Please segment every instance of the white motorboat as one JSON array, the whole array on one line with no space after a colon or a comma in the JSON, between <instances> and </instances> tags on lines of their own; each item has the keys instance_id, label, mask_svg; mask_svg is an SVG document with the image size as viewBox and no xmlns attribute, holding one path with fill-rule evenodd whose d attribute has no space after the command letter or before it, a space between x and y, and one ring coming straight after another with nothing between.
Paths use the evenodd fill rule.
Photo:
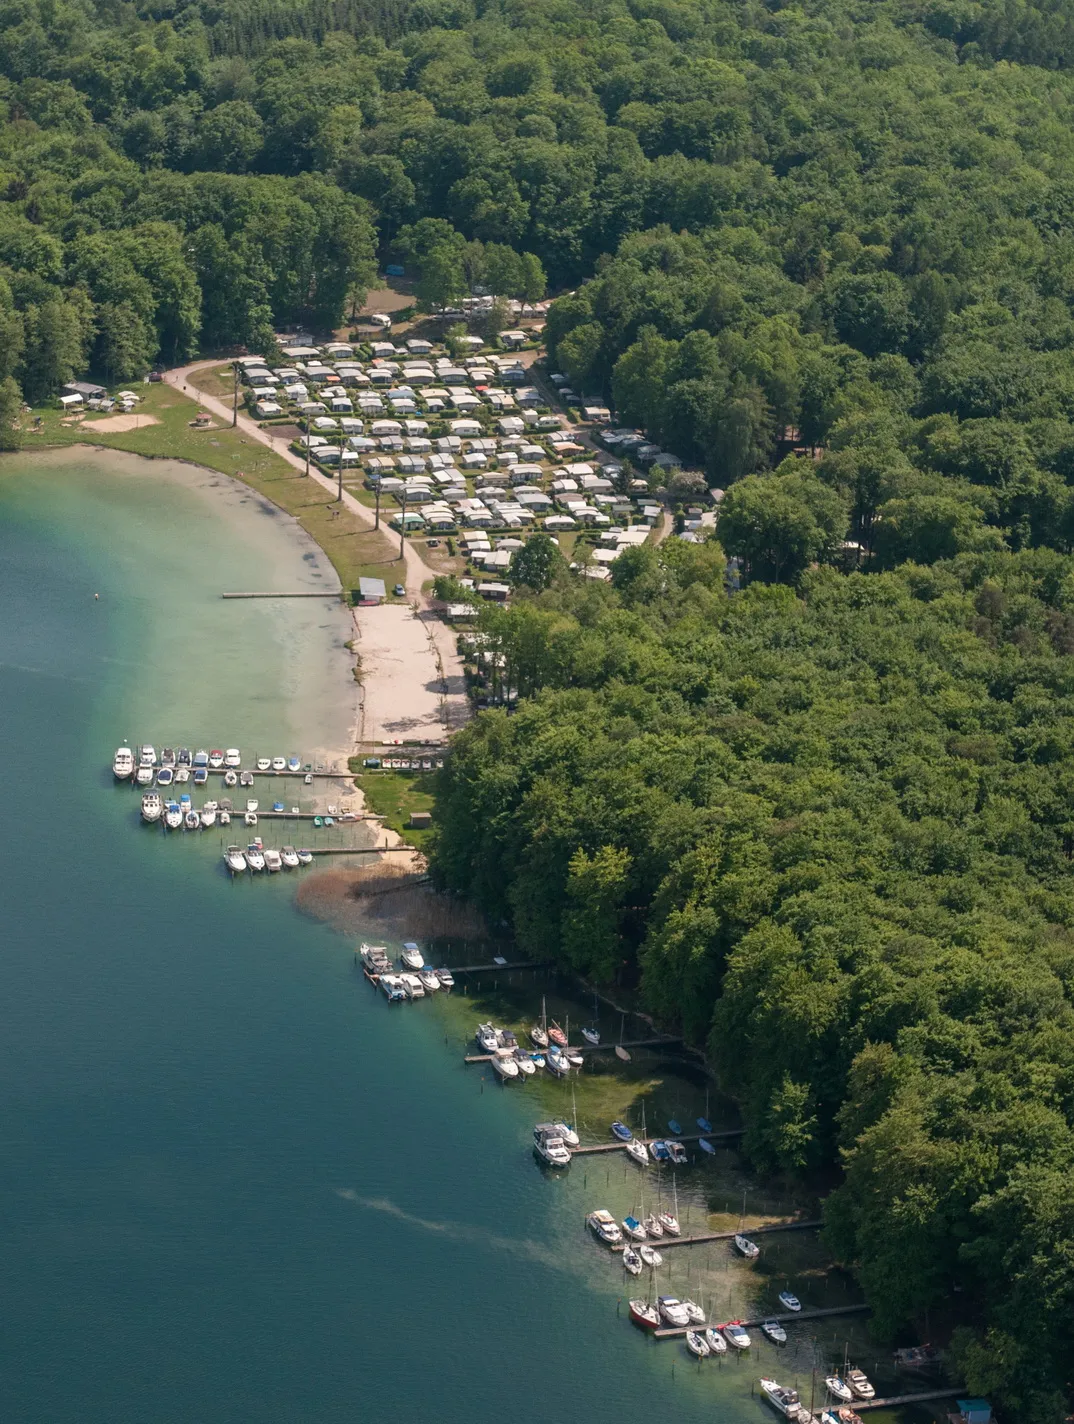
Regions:
<instances>
[{"instance_id":1,"label":"white motorboat","mask_svg":"<svg viewBox=\"0 0 1074 1424\"><path fill-rule=\"evenodd\" d=\"M281 756L277 756L272 759L271 765L271 769L276 772L284 772L287 768L287 762L285 757Z\"/></svg>"},{"instance_id":2,"label":"white motorboat","mask_svg":"<svg viewBox=\"0 0 1074 1424\"><path fill-rule=\"evenodd\" d=\"M534 1141L536 1153L549 1165L558 1167L570 1165L571 1155L567 1146L551 1124L538 1124L534 1129Z\"/></svg>"},{"instance_id":3,"label":"white motorboat","mask_svg":"<svg viewBox=\"0 0 1074 1424\"><path fill-rule=\"evenodd\" d=\"M179 749L177 756L177 765L189 767L191 764L191 755L190 750L184 747Z\"/></svg>"},{"instance_id":4,"label":"white motorboat","mask_svg":"<svg viewBox=\"0 0 1074 1424\"><path fill-rule=\"evenodd\" d=\"M620 1244L622 1240L622 1233L614 1217L606 1210L601 1209L592 1212L586 1217L587 1224L597 1237L606 1244L611 1245Z\"/></svg>"},{"instance_id":5,"label":"white motorboat","mask_svg":"<svg viewBox=\"0 0 1074 1424\"><path fill-rule=\"evenodd\" d=\"M424 997L425 991L420 979L415 974L409 973L399 974L400 980L408 996L412 1000Z\"/></svg>"},{"instance_id":6,"label":"white motorboat","mask_svg":"<svg viewBox=\"0 0 1074 1424\"><path fill-rule=\"evenodd\" d=\"M226 787L233 788L237 786L238 780L238 773L233 769L229 769L225 772L224 779L224 783Z\"/></svg>"},{"instance_id":7,"label":"white motorboat","mask_svg":"<svg viewBox=\"0 0 1074 1424\"><path fill-rule=\"evenodd\" d=\"M184 813L184 828L189 831L200 829L201 825L200 815L197 811L190 809Z\"/></svg>"},{"instance_id":8,"label":"white motorboat","mask_svg":"<svg viewBox=\"0 0 1074 1424\"><path fill-rule=\"evenodd\" d=\"M214 803L207 803L200 812L202 826L205 828L211 828L216 822L217 811Z\"/></svg>"},{"instance_id":9,"label":"white motorboat","mask_svg":"<svg viewBox=\"0 0 1074 1424\"><path fill-rule=\"evenodd\" d=\"M751 1341L749 1334L739 1321L731 1321L719 1327L729 1343L737 1349L743 1350L751 1347Z\"/></svg>"},{"instance_id":10,"label":"white motorboat","mask_svg":"<svg viewBox=\"0 0 1074 1424\"><path fill-rule=\"evenodd\" d=\"M688 1330L685 1338L687 1349L698 1358L707 1358L711 1353L709 1345L704 1335L694 1330Z\"/></svg>"},{"instance_id":11,"label":"white motorboat","mask_svg":"<svg viewBox=\"0 0 1074 1424\"><path fill-rule=\"evenodd\" d=\"M520 1073L524 1077L531 1077L536 1074L537 1068L532 1058L519 1047L516 1047L512 1053Z\"/></svg>"},{"instance_id":12,"label":"white motorboat","mask_svg":"<svg viewBox=\"0 0 1074 1424\"><path fill-rule=\"evenodd\" d=\"M483 1051L492 1054L496 1053L500 1046L498 1033L491 1023L485 1023L478 1026L476 1033L477 1040Z\"/></svg>"},{"instance_id":13,"label":"white motorboat","mask_svg":"<svg viewBox=\"0 0 1074 1424\"><path fill-rule=\"evenodd\" d=\"M762 1322L761 1327L762 1331L770 1341L776 1344L787 1344L787 1333L780 1322L771 1319Z\"/></svg>"},{"instance_id":14,"label":"white motorboat","mask_svg":"<svg viewBox=\"0 0 1074 1424\"><path fill-rule=\"evenodd\" d=\"M113 769L114 777L119 780L129 779L132 775L134 770L134 760L131 748L122 746L117 749L113 762Z\"/></svg>"},{"instance_id":15,"label":"white motorboat","mask_svg":"<svg viewBox=\"0 0 1074 1424\"><path fill-rule=\"evenodd\" d=\"M580 1139L578 1134L572 1125L563 1120L556 1120L553 1125L560 1134L565 1142L573 1149L580 1145Z\"/></svg>"},{"instance_id":16,"label":"white motorboat","mask_svg":"<svg viewBox=\"0 0 1074 1424\"><path fill-rule=\"evenodd\" d=\"M408 996L398 976L386 973L379 978L378 985L390 1002L401 1002L406 1000Z\"/></svg>"},{"instance_id":17,"label":"white motorboat","mask_svg":"<svg viewBox=\"0 0 1074 1424\"><path fill-rule=\"evenodd\" d=\"M727 1353L728 1347L727 1342L717 1327L706 1327L705 1334L706 1341L709 1345L711 1354L723 1354Z\"/></svg>"},{"instance_id":18,"label":"white motorboat","mask_svg":"<svg viewBox=\"0 0 1074 1424\"><path fill-rule=\"evenodd\" d=\"M664 1232L664 1228L654 1214L650 1213L643 1218L643 1224L646 1229L647 1235L651 1238L657 1239L663 1236Z\"/></svg>"},{"instance_id":19,"label":"white motorboat","mask_svg":"<svg viewBox=\"0 0 1074 1424\"><path fill-rule=\"evenodd\" d=\"M406 942L403 946L401 957L402 963L415 972L422 970L426 965L417 944L413 942Z\"/></svg>"},{"instance_id":20,"label":"white motorboat","mask_svg":"<svg viewBox=\"0 0 1074 1424\"><path fill-rule=\"evenodd\" d=\"M157 773L157 783L158 787L169 787L172 783L174 779L174 768L167 766L162 766Z\"/></svg>"},{"instance_id":21,"label":"white motorboat","mask_svg":"<svg viewBox=\"0 0 1074 1424\"><path fill-rule=\"evenodd\" d=\"M161 750L160 759L161 766L174 768L176 764L176 755L174 749L166 747Z\"/></svg>"},{"instance_id":22,"label":"white motorboat","mask_svg":"<svg viewBox=\"0 0 1074 1424\"><path fill-rule=\"evenodd\" d=\"M207 770L209 765L209 753L202 749L197 749L194 754L192 763L195 770Z\"/></svg>"},{"instance_id":23,"label":"white motorboat","mask_svg":"<svg viewBox=\"0 0 1074 1424\"><path fill-rule=\"evenodd\" d=\"M596 1028L587 1026L581 1029L582 1035L588 1043L595 1046L599 1044L600 1040L600 1036L599 1032Z\"/></svg>"},{"instance_id":24,"label":"white motorboat","mask_svg":"<svg viewBox=\"0 0 1074 1424\"><path fill-rule=\"evenodd\" d=\"M244 814L244 824L248 827L255 827L258 823L258 817L256 812L246 811Z\"/></svg>"},{"instance_id":25,"label":"white motorboat","mask_svg":"<svg viewBox=\"0 0 1074 1424\"><path fill-rule=\"evenodd\" d=\"M690 1326L690 1317L684 1305L675 1296L659 1296L657 1302L658 1308L661 1316L668 1325L679 1328Z\"/></svg>"},{"instance_id":26,"label":"white motorboat","mask_svg":"<svg viewBox=\"0 0 1074 1424\"><path fill-rule=\"evenodd\" d=\"M737 1251L745 1258L751 1260L758 1258L760 1253L760 1249L756 1244L741 1234L737 1234L734 1238L734 1245Z\"/></svg>"},{"instance_id":27,"label":"white motorboat","mask_svg":"<svg viewBox=\"0 0 1074 1424\"><path fill-rule=\"evenodd\" d=\"M180 784L186 783L190 780L191 772L189 766L185 765L178 765L175 771L175 783Z\"/></svg>"},{"instance_id":28,"label":"white motorboat","mask_svg":"<svg viewBox=\"0 0 1074 1424\"><path fill-rule=\"evenodd\" d=\"M632 1247L628 1245L624 1249L622 1256L623 1266L631 1275L640 1275L644 1267L642 1260L638 1252Z\"/></svg>"},{"instance_id":29,"label":"white motorboat","mask_svg":"<svg viewBox=\"0 0 1074 1424\"><path fill-rule=\"evenodd\" d=\"M154 747L149 744L144 744L139 749L139 764L153 767L156 763L156 753Z\"/></svg>"},{"instance_id":30,"label":"white motorboat","mask_svg":"<svg viewBox=\"0 0 1074 1424\"><path fill-rule=\"evenodd\" d=\"M789 1419L797 1420L802 1408L798 1392L792 1388L782 1386L774 1379L762 1377L759 1382L766 1399L772 1404L775 1409Z\"/></svg>"},{"instance_id":31,"label":"white motorboat","mask_svg":"<svg viewBox=\"0 0 1074 1424\"><path fill-rule=\"evenodd\" d=\"M247 868L246 856L238 845L229 845L225 853L225 861L228 868L232 873L244 872Z\"/></svg>"},{"instance_id":32,"label":"white motorboat","mask_svg":"<svg viewBox=\"0 0 1074 1424\"><path fill-rule=\"evenodd\" d=\"M163 800L157 792L149 792L142 796L141 807L141 818L147 823L154 823L161 819L163 812Z\"/></svg>"},{"instance_id":33,"label":"white motorboat","mask_svg":"<svg viewBox=\"0 0 1074 1424\"><path fill-rule=\"evenodd\" d=\"M259 801L254 798L248 798L246 804L246 812L257 812L259 808Z\"/></svg>"},{"instance_id":34,"label":"white motorboat","mask_svg":"<svg viewBox=\"0 0 1074 1424\"><path fill-rule=\"evenodd\" d=\"M299 863L299 857L297 851L293 846L285 845L281 850L281 858L284 867L289 869L298 867Z\"/></svg>"},{"instance_id":35,"label":"white motorboat","mask_svg":"<svg viewBox=\"0 0 1074 1424\"><path fill-rule=\"evenodd\" d=\"M564 1052L568 1065L575 1068L581 1068L584 1064L584 1056L576 1047L568 1047Z\"/></svg>"},{"instance_id":36,"label":"white motorboat","mask_svg":"<svg viewBox=\"0 0 1074 1424\"><path fill-rule=\"evenodd\" d=\"M306 866L312 863L313 856L311 850L304 848L297 850L299 865Z\"/></svg>"},{"instance_id":37,"label":"white motorboat","mask_svg":"<svg viewBox=\"0 0 1074 1424\"><path fill-rule=\"evenodd\" d=\"M241 767L241 754L239 748L229 748L225 750L224 762L225 766L229 768L237 769Z\"/></svg>"},{"instance_id":38,"label":"white motorboat","mask_svg":"<svg viewBox=\"0 0 1074 1424\"><path fill-rule=\"evenodd\" d=\"M384 969L390 968L390 960L385 946L373 945L363 942L359 950L359 955L364 965L372 972L380 972Z\"/></svg>"},{"instance_id":39,"label":"white motorboat","mask_svg":"<svg viewBox=\"0 0 1074 1424\"><path fill-rule=\"evenodd\" d=\"M803 1308L800 1301L790 1290L785 1290L780 1293L778 1299L787 1311L798 1313Z\"/></svg>"},{"instance_id":40,"label":"white motorboat","mask_svg":"<svg viewBox=\"0 0 1074 1424\"><path fill-rule=\"evenodd\" d=\"M830 1393L842 1403L850 1403L853 1399L853 1392L848 1384L837 1375L833 1375L825 1378L825 1384Z\"/></svg>"},{"instance_id":41,"label":"white motorboat","mask_svg":"<svg viewBox=\"0 0 1074 1424\"><path fill-rule=\"evenodd\" d=\"M240 787L251 787L254 783L254 777L251 771L246 770L240 771L239 780Z\"/></svg>"},{"instance_id":42,"label":"white motorboat","mask_svg":"<svg viewBox=\"0 0 1074 1424\"><path fill-rule=\"evenodd\" d=\"M173 801L166 803L164 811L164 823L168 829L178 829L182 827L183 821L183 812L177 803Z\"/></svg>"},{"instance_id":43,"label":"white motorboat","mask_svg":"<svg viewBox=\"0 0 1074 1424\"><path fill-rule=\"evenodd\" d=\"M638 1139L634 1139L623 1144L626 1151L635 1161L644 1166L648 1165L648 1151L645 1142Z\"/></svg>"},{"instance_id":44,"label":"white motorboat","mask_svg":"<svg viewBox=\"0 0 1074 1424\"><path fill-rule=\"evenodd\" d=\"M225 809L221 809L218 813L218 822L222 828L223 827L230 825L231 816L229 811Z\"/></svg>"},{"instance_id":45,"label":"white motorboat","mask_svg":"<svg viewBox=\"0 0 1074 1424\"><path fill-rule=\"evenodd\" d=\"M269 771L271 768L271 759L267 757L258 757L255 764L258 771L265 772Z\"/></svg>"},{"instance_id":46,"label":"white motorboat","mask_svg":"<svg viewBox=\"0 0 1074 1424\"><path fill-rule=\"evenodd\" d=\"M660 1312L656 1306L640 1299L633 1299L628 1302L631 1321L644 1329L654 1330L659 1328L661 1324Z\"/></svg>"},{"instance_id":47,"label":"white motorboat","mask_svg":"<svg viewBox=\"0 0 1074 1424\"><path fill-rule=\"evenodd\" d=\"M439 979L433 971L425 967L417 974L427 993L438 992L441 986Z\"/></svg>"},{"instance_id":48,"label":"white motorboat","mask_svg":"<svg viewBox=\"0 0 1074 1424\"><path fill-rule=\"evenodd\" d=\"M648 1244L642 1244L639 1248L639 1254L645 1265L655 1269L662 1265L663 1258L660 1252Z\"/></svg>"},{"instance_id":49,"label":"white motorboat","mask_svg":"<svg viewBox=\"0 0 1074 1424\"><path fill-rule=\"evenodd\" d=\"M703 1325L705 1321L705 1314L702 1308L696 1303L690 1299L683 1299L682 1304L689 1316L691 1324Z\"/></svg>"},{"instance_id":50,"label":"white motorboat","mask_svg":"<svg viewBox=\"0 0 1074 1424\"><path fill-rule=\"evenodd\" d=\"M259 872L265 870L265 859L260 845L255 841L248 846L245 853L248 866L253 871Z\"/></svg>"},{"instance_id":51,"label":"white motorboat","mask_svg":"<svg viewBox=\"0 0 1074 1424\"><path fill-rule=\"evenodd\" d=\"M292 773L300 773L301 767L300 757L293 755L287 758L287 770Z\"/></svg>"},{"instance_id":52,"label":"white motorboat","mask_svg":"<svg viewBox=\"0 0 1074 1424\"><path fill-rule=\"evenodd\" d=\"M519 1067L512 1053L501 1051L492 1055L491 1061L493 1069L503 1081L519 1079L520 1074Z\"/></svg>"},{"instance_id":53,"label":"white motorboat","mask_svg":"<svg viewBox=\"0 0 1074 1424\"><path fill-rule=\"evenodd\" d=\"M657 1218L664 1231L673 1236L677 1237L681 1235L681 1226L676 1216L669 1212L662 1211L657 1213Z\"/></svg>"},{"instance_id":54,"label":"white motorboat","mask_svg":"<svg viewBox=\"0 0 1074 1424\"><path fill-rule=\"evenodd\" d=\"M223 767L225 762L225 755L223 750L219 749L214 749L209 752L208 765L214 769L219 769Z\"/></svg>"},{"instance_id":55,"label":"white motorboat","mask_svg":"<svg viewBox=\"0 0 1074 1424\"><path fill-rule=\"evenodd\" d=\"M442 988L449 989L453 988L455 981L449 969L445 968L440 968L435 971Z\"/></svg>"},{"instance_id":56,"label":"white motorboat","mask_svg":"<svg viewBox=\"0 0 1074 1424\"><path fill-rule=\"evenodd\" d=\"M273 873L280 871L282 867L282 860L279 850L272 848L264 850L264 856L266 869Z\"/></svg>"},{"instance_id":57,"label":"white motorboat","mask_svg":"<svg viewBox=\"0 0 1074 1424\"><path fill-rule=\"evenodd\" d=\"M858 1399L869 1400L875 1398L875 1388L863 1371L857 1368L852 1368L846 1371L845 1378L846 1382Z\"/></svg>"},{"instance_id":58,"label":"white motorboat","mask_svg":"<svg viewBox=\"0 0 1074 1424\"><path fill-rule=\"evenodd\" d=\"M137 768L135 774L135 781L140 786L147 786L153 783L155 776L155 769L152 765L140 764Z\"/></svg>"}]
</instances>

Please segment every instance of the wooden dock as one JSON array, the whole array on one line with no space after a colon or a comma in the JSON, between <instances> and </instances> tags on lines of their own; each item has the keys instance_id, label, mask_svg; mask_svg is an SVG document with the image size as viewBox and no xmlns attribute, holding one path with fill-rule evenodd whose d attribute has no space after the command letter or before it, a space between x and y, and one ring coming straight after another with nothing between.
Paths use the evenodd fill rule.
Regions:
<instances>
[{"instance_id":1,"label":"wooden dock","mask_svg":"<svg viewBox=\"0 0 1074 1424\"><path fill-rule=\"evenodd\" d=\"M651 1047L664 1047L681 1045L682 1039L659 1038L650 1040L628 1041L621 1044L610 1043L606 1045L572 1045L570 1051L586 1055L606 1049L613 1049L618 1046L628 1049ZM586 1148L571 1149L573 1155L582 1152L597 1152L613 1150L624 1145L618 1142ZM493 1055L489 1054L465 1055L464 1060L465 1064L475 1064L491 1062ZM452 974L458 974L460 970L452 969ZM542 1051L534 1049L525 1051ZM516 967L532 967L527 965Z\"/></svg>"},{"instance_id":2,"label":"wooden dock","mask_svg":"<svg viewBox=\"0 0 1074 1424\"><path fill-rule=\"evenodd\" d=\"M689 1237L683 1236L678 1237L666 1236L658 1240L656 1248L661 1252L671 1247L685 1246L732 1240L737 1236L746 1233L742 1229L698 1234ZM806 1221L777 1223L752 1227L747 1230L750 1238L759 1234L815 1229L820 1228L823 1224L820 1219ZM612 1253L621 1253L629 1242L610 1246ZM791 1318L801 1318L797 1315Z\"/></svg>"},{"instance_id":3,"label":"wooden dock","mask_svg":"<svg viewBox=\"0 0 1074 1424\"><path fill-rule=\"evenodd\" d=\"M313 590L293 591L283 591L223 592L220 597L225 600L246 599L308 598L331 599L338 601L343 596L343 589L317 591Z\"/></svg>"},{"instance_id":4,"label":"wooden dock","mask_svg":"<svg viewBox=\"0 0 1074 1424\"><path fill-rule=\"evenodd\" d=\"M400 846L368 848L346 847L330 847L310 848L312 855L381 855L393 853L410 852L415 852L419 848L405 844Z\"/></svg>"},{"instance_id":5,"label":"wooden dock","mask_svg":"<svg viewBox=\"0 0 1074 1424\"><path fill-rule=\"evenodd\" d=\"M805 1310L799 1312L767 1315L756 1319L739 1322L747 1329L760 1328L764 1322L775 1321L782 1324L840 1316L868 1313L871 1309L866 1303L851 1305ZM687 1327L662 1327L653 1331L654 1338L660 1339L686 1336L687 1331L699 1327L689 1326Z\"/></svg>"},{"instance_id":6,"label":"wooden dock","mask_svg":"<svg viewBox=\"0 0 1074 1424\"><path fill-rule=\"evenodd\" d=\"M713 1131L712 1133L686 1135L664 1139L658 1138L637 1138L636 1141L644 1141L647 1148L652 1141L668 1140L686 1143L699 1141L702 1136L709 1140L735 1138L743 1136L744 1128ZM617 1139L607 1143L585 1145L571 1149L572 1156L606 1153L625 1148L626 1144Z\"/></svg>"},{"instance_id":7,"label":"wooden dock","mask_svg":"<svg viewBox=\"0 0 1074 1424\"><path fill-rule=\"evenodd\" d=\"M855 1400L852 1408L858 1412L914 1404L934 1402L957 1397L963 1393L964 1387L952 1387L872 1400Z\"/></svg>"},{"instance_id":8,"label":"wooden dock","mask_svg":"<svg viewBox=\"0 0 1074 1424\"><path fill-rule=\"evenodd\" d=\"M492 972L505 972L531 969L535 970L553 968L555 964L551 961L536 962L527 960L518 962L490 963L452 968L452 975Z\"/></svg>"},{"instance_id":9,"label":"wooden dock","mask_svg":"<svg viewBox=\"0 0 1074 1424\"><path fill-rule=\"evenodd\" d=\"M373 821L379 822L385 819L383 816L371 813L361 813L349 816L341 816L337 814L321 812L284 810L280 811L259 809L256 813L259 819L291 820L296 821L300 820L311 821L319 817L323 820L326 814L331 815L333 823L328 829L333 829L338 826L348 826ZM233 809L231 815L245 815L244 811Z\"/></svg>"}]
</instances>

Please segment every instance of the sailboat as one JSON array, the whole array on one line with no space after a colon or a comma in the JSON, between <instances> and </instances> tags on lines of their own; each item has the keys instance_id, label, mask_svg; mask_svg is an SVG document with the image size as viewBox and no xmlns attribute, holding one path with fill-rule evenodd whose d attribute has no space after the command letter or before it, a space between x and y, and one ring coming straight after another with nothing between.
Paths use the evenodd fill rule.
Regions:
<instances>
[{"instance_id":1,"label":"sailboat","mask_svg":"<svg viewBox=\"0 0 1074 1424\"><path fill-rule=\"evenodd\" d=\"M547 1027L546 1000L542 996L542 1007L541 1024L533 1026L529 1031L529 1036L534 1046L545 1051L549 1045L549 1038Z\"/></svg>"},{"instance_id":2,"label":"sailboat","mask_svg":"<svg viewBox=\"0 0 1074 1424\"><path fill-rule=\"evenodd\" d=\"M630 1062L630 1054L624 1046L622 1042L625 1026L625 1013L623 1013L621 1021L620 1041L615 1048L616 1055L621 1061Z\"/></svg>"},{"instance_id":3,"label":"sailboat","mask_svg":"<svg viewBox=\"0 0 1074 1424\"><path fill-rule=\"evenodd\" d=\"M600 1036L599 1029L597 1025L598 1015L598 999L596 994L594 994L594 1020L592 1024L584 1027L581 1030L583 1036L587 1042L594 1046L598 1045L600 1041Z\"/></svg>"}]
</instances>

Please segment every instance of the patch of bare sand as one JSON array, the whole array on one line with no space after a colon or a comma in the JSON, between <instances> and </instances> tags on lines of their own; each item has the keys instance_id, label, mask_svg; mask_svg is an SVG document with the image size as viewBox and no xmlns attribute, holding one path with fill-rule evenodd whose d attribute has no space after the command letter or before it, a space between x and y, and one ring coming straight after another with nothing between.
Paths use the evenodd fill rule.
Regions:
<instances>
[{"instance_id":1,"label":"patch of bare sand","mask_svg":"<svg viewBox=\"0 0 1074 1424\"><path fill-rule=\"evenodd\" d=\"M128 413L97 420L87 420L83 422L85 429L97 430L107 433L119 433L159 424L159 419L155 416L148 414Z\"/></svg>"},{"instance_id":2,"label":"patch of bare sand","mask_svg":"<svg viewBox=\"0 0 1074 1424\"><path fill-rule=\"evenodd\" d=\"M345 935L366 935L379 932L390 938L428 938L443 937L465 940L488 939L488 931L480 914L469 904L435 892L426 882L423 869L384 861L360 869L334 868L308 876L299 887L294 902L302 912L327 923Z\"/></svg>"}]
</instances>

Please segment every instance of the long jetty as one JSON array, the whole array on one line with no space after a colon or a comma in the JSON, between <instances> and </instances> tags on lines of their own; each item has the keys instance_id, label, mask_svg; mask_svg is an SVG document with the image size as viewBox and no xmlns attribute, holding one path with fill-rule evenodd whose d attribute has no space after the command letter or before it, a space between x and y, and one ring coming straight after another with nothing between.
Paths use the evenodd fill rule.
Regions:
<instances>
[{"instance_id":1,"label":"long jetty","mask_svg":"<svg viewBox=\"0 0 1074 1424\"><path fill-rule=\"evenodd\" d=\"M852 1407L856 1412L922 1403L934 1402L957 1397L963 1393L963 1387L946 1388L866 1401L856 1400Z\"/></svg>"},{"instance_id":2,"label":"long jetty","mask_svg":"<svg viewBox=\"0 0 1074 1424\"><path fill-rule=\"evenodd\" d=\"M703 1135L707 1140L736 1138L742 1136L744 1132L743 1128L714 1131L710 1133L677 1136L668 1139L652 1138L636 1138L648 1148L652 1141L669 1140L685 1143L699 1141ZM624 1149L626 1144L619 1139L612 1142L580 1146L571 1150L572 1156L606 1153ZM654 1040L659 1044L665 1040Z\"/></svg>"},{"instance_id":3,"label":"long jetty","mask_svg":"<svg viewBox=\"0 0 1074 1424\"><path fill-rule=\"evenodd\" d=\"M743 1234L741 1229L697 1234L692 1236L666 1237L660 1239L658 1248L661 1252L670 1247L675 1247L710 1243L720 1241L732 1240L737 1236ZM823 1225L820 1219L804 1221L776 1223L749 1228L750 1236L780 1232L816 1229ZM613 1253L619 1253L623 1251L628 1242L610 1246ZM788 1318L801 1318L798 1313Z\"/></svg>"},{"instance_id":4,"label":"long jetty","mask_svg":"<svg viewBox=\"0 0 1074 1424\"><path fill-rule=\"evenodd\" d=\"M870 1312L870 1307L864 1303L836 1307L820 1308L791 1313L767 1315L754 1320L740 1321L744 1328L758 1328L767 1322L788 1323L854 1314L861 1314ZM692 1325L685 1327L661 1327L652 1332L655 1338L660 1339L684 1336L696 1327Z\"/></svg>"},{"instance_id":5,"label":"long jetty","mask_svg":"<svg viewBox=\"0 0 1074 1424\"><path fill-rule=\"evenodd\" d=\"M626 1049L636 1048L680 1046L683 1040L674 1038L658 1038L645 1040L629 1041L621 1043L609 1043L605 1045L571 1045L570 1051L584 1055L618 1047ZM493 1054L475 1054L464 1056L465 1064L476 1064L492 1062ZM572 1149L572 1156L581 1151L599 1152L623 1146L621 1141L607 1145L601 1145L589 1148ZM517 968L536 967L528 964L515 966ZM452 974L460 972L453 969Z\"/></svg>"},{"instance_id":6,"label":"long jetty","mask_svg":"<svg viewBox=\"0 0 1074 1424\"><path fill-rule=\"evenodd\" d=\"M245 599L309 598L330 599L338 600L342 596L343 589L317 591L313 590L293 591L278 591L222 592L221 597L226 600Z\"/></svg>"}]
</instances>

